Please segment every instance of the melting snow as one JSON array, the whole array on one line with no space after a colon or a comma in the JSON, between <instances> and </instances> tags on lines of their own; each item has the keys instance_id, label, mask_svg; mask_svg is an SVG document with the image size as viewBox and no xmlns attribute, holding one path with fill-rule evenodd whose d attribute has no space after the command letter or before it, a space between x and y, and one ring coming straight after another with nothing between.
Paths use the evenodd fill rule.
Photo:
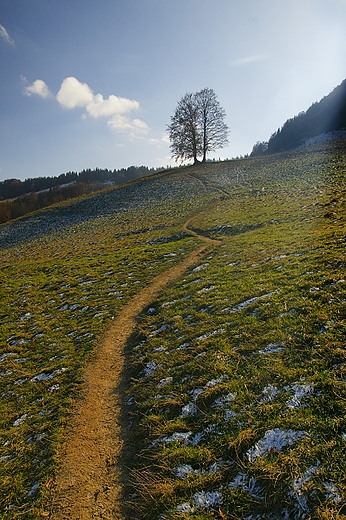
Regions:
<instances>
[{"instance_id":1,"label":"melting snow","mask_svg":"<svg viewBox=\"0 0 346 520\"><path fill-rule=\"evenodd\" d=\"M30 491L29 491L27 496L29 497L34 495L37 491L39 487L39 483L37 482L35 482L32 487Z\"/></svg>"},{"instance_id":2,"label":"melting snow","mask_svg":"<svg viewBox=\"0 0 346 520\"><path fill-rule=\"evenodd\" d=\"M294 396L286 403L289 408L299 408L301 405L301 400L308 395L313 393L314 391L314 386L313 384L309 385L303 385L295 384L291 387L295 392Z\"/></svg>"},{"instance_id":3,"label":"melting snow","mask_svg":"<svg viewBox=\"0 0 346 520\"><path fill-rule=\"evenodd\" d=\"M224 397L220 397L216 399L213 405L215 407L219 407L224 408L225 405L229 404L236 399L236 394L230 393L228 395Z\"/></svg>"},{"instance_id":4,"label":"melting snow","mask_svg":"<svg viewBox=\"0 0 346 520\"><path fill-rule=\"evenodd\" d=\"M199 474L201 473L200 470L194 470L191 465L185 464L183 464L175 469L176 473L176 476L181 479L185 479L186 478L191 474Z\"/></svg>"},{"instance_id":5,"label":"melting snow","mask_svg":"<svg viewBox=\"0 0 346 520\"><path fill-rule=\"evenodd\" d=\"M301 431L297 431L291 430L285 431L278 428L272 429L274 430L269 430L265 433L264 437L257 442L254 447L247 451L247 456L249 461L253 462L259 457L261 457L266 454L272 450L280 451L287 445L291 446L300 440L308 436L307 432Z\"/></svg>"},{"instance_id":6,"label":"melting snow","mask_svg":"<svg viewBox=\"0 0 346 520\"><path fill-rule=\"evenodd\" d=\"M220 492L216 491L206 492L202 491L195 494L192 499L195 506L198 509L214 507L214 506L221 505L223 502L222 496Z\"/></svg>"},{"instance_id":7,"label":"melting snow","mask_svg":"<svg viewBox=\"0 0 346 520\"><path fill-rule=\"evenodd\" d=\"M195 341L203 341L210 338L215 336L226 331L226 329L221 328L209 333L207 333L200 336L196 338L195 337Z\"/></svg>"},{"instance_id":8,"label":"melting snow","mask_svg":"<svg viewBox=\"0 0 346 520\"><path fill-rule=\"evenodd\" d=\"M151 376L160 365L157 365L154 361L149 361L143 371L145 376L146 377Z\"/></svg>"},{"instance_id":9,"label":"melting snow","mask_svg":"<svg viewBox=\"0 0 346 520\"><path fill-rule=\"evenodd\" d=\"M173 305L179 301L177 300L173 300L168 302L167 302L161 305L163 306L160 307L164 308L165 307L169 307Z\"/></svg>"},{"instance_id":10,"label":"melting snow","mask_svg":"<svg viewBox=\"0 0 346 520\"><path fill-rule=\"evenodd\" d=\"M158 388L162 387L167 384L171 383L173 380L173 378L171 377L167 377L169 378L161 379L157 386Z\"/></svg>"},{"instance_id":11,"label":"melting snow","mask_svg":"<svg viewBox=\"0 0 346 520\"><path fill-rule=\"evenodd\" d=\"M268 354L277 353L285 350L285 347L281 347L282 344L279 344L271 343L263 349L258 351L261 354Z\"/></svg>"},{"instance_id":12,"label":"melting snow","mask_svg":"<svg viewBox=\"0 0 346 520\"><path fill-rule=\"evenodd\" d=\"M14 427L16 427L23 423L26 419L27 418L27 414L24 414L16 420L13 424Z\"/></svg>"},{"instance_id":13,"label":"melting snow","mask_svg":"<svg viewBox=\"0 0 346 520\"><path fill-rule=\"evenodd\" d=\"M214 285L210 285L212 286L205 287L198 291L196 292L199 294L211 291L211 290L215 289L215 286Z\"/></svg>"},{"instance_id":14,"label":"melting snow","mask_svg":"<svg viewBox=\"0 0 346 520\"><path fill-rule=\"evenodd\" d=\"M330 482L324 482L324 484L323 484L326 489L326 497L327 499L331 499L333 500L335 504L339 504L342 500L342 499L338 493L338 489L337 487L334 483Z\"/></svg>"},{"instance_id":15,"label":"melting snow","mask_svg":"<svg viewBox=\"0 0 346 520\"><path fill-rule=\"evenodd\" d=\"M187 502L186 502L177 506L177 510L178 512L187 513L194 512L194 507L190 506L191 505Z\"/></svg>"},{"instance_id":16,"label":"melting snow","mask_svg":"<svg viewBox=\"0 0 346 520\"><path fill-rule=\"evenodd\" d=\"M209 267L209 263L204 263L206 264L201 264L201 265L196 267L191 271L193 272L197 272L207 267L208 265Z\"/></svg>"},{"instance_id":17,"label":"melting snow","mask_svg":"<svg viewBox=\"0 0 346 520\"><path fill-rule=\"evenodd\" d=\"M187 443L192 434L191 430L188 432L175 432L172 436L168 437L164 437L153 441L151 445L154 446L159 443L164 443L177 442Z\"/></svg>"},{"instance_id":18,"label":"melting snow","mask_svg":"<svg viewBox=\"0 0 346 520\"><path fill-rule=\"evenodd\" d=\"M211 508L220 505L222 505L223 501L221 493L218 491L205 492L203 491L197 493L192 497L192 501L193 505L188 502L183 503L177 506L177 511L184 513L193 513L197 509L202 509Z\"/></svg>"},{"instance_id":19,"label":"melting snow","mask_svg":"<svg viewBox=\"0 0 346 520\"><path fill-rule=\"evenodd\" d=\"M306 494L304 494L302 489L304 485L308 482L313 474L321 465L319 461L317 461L316 465L309 468L305 471L302 477L294 479L292 483L292 490L289 491L289 496L295 500L295 507L299 514L299 518L303 516L309 510L307 502L307 498Z\"/></svg>"},{"instance_id":20,"label":"melting snow","mask_svg":"<svg viewBox=\"0 0 346 520\"><path fill-rule=\"evenodd\" d=\"M265 387L262 393L263 393L263 397L261 401L262 402L272 402L276 396L276 395L280 393L280 392L277 388L277 387L271 385L267 385L269 386Z\"/></svg>"},{"instance_id":21,"label":"melting snow","mask_svg":"<svg viewBox=\"0 0 346 520\"><path fill-rule=\"evenodd\" d=\"M261 296L257 296L245 301L240 303L236 306L232 308L227 308L222 310L222 312L230 311L231 313L236 312L241 310L252 304L259 300L269 298L274 294L272 293L268 293Z\"/></svg>"},{"instance_id":22,"label":"melting snow","mask_svg":"<svg viewBox=\"0 0 346 520\"><path fill-rule=\"evenodd\" d=\"M11 352L9 353L5 353L1 355L0 356L0 362L1 362L8 357L15 356L17 355L17 353Z\"/></svg>"},{"instance_id":23,"label":"melting snow","mask_svg":"<svg viewBox=\"0 0 346 520\"><path fill-rule=\"evenodd\" d=\"M227 424L231 419L236 417L236 413L234 411L230 410L226 410L226 411L225 415L224 420Z\"/></svg>"},{"instance_id":24,"label":"melting snow","mask_svg":"<svg viewBox=\"0 0 346 520\"><path fill-rule=\"evenodd\" d=\"M242 490L248 493L252 496L256 498L264 498L260 494L262 491L262 487L258 486L254 477L250 477L244 473L238 473L234 481L229 484L230 489L236 489L240 487Z\"/></svg>"},{"instance_id":25,"label":"melting snow","mask_svg":"<svg viewBox=\"0 0 346 520\"><path fill-rule=\"evenodd\" d=\"M224 380L228 380L228 376L226 375L221 375L219 378L215 379L213 379L206 384L205 387L206 388L211 388L224 381Z\"/></svg>"},{"instance_id":26,"label":"melting snow","mask_svg":"<svg viewBox=\"0 0 346 520\"><path fill-rule=\"evenodd\" d=\"M182 416L195 415L195 414L197 411L196 407L195 407L194 403L188 403L188 404L182 407Z\"/></svg>"}]
</instances>

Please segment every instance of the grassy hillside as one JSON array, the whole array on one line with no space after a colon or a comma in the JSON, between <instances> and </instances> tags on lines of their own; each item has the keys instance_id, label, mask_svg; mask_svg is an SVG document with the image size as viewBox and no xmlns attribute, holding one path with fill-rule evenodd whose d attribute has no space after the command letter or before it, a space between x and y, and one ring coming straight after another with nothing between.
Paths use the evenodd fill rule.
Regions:
<instances>
[{"instance_id":1,"label":"grassy hillside","mask_svg":"<svg viewBox=\"0 0 346 520\"><path fill-rule=\"evenodd\" d=\"M0 228L0 266L2 277L0 300L0 359L1 415L0 437L1 518L38 518L44 510L54 474L55 457L73 397L79 387L83 367L103 331L126 301L157 274L180 260L200 242L181 228L195 214L190 227L221 242L204 260L148 307L127 347L123 389L124 453L122 467L124 481L131 481L130 489L125 487L124 504L126 518L265 518L345 518L346 498L344 458L346 446L345 335L345 175L346 163L345 142L286 154L204 165L156 176L70 204L58 206Z\"/></svg>"}]
</instances>

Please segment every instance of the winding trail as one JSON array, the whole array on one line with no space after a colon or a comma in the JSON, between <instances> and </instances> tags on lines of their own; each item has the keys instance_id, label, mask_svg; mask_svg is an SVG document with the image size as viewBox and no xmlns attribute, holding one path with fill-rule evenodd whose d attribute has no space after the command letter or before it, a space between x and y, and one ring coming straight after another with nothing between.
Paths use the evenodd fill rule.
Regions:
<instances>
[{"instance_id":1,"label":"winding trail","mask_svg":"<svg viewBox=\"0 0 346 520\"><path fill-rule=\"evenodd\" d=\"M51 520L74 519L121 519L121 484L119 476L119 460L122 447L120 417L121 401L118 389L124 367L124 352L127 341L135 329L140 313L158 296L161 291L178 279L190 268L200 261L210 250L222 242L199 235L188 227L196 216L189 219L182 228L200 239L205 244L187 255L183 261L157 276L124 306L104 334L94 352L93 356L86 366L80 399L75 403L71 416L71 421L65 434L65 440L58 454L58 465L56 478L52 490L49 516Z\"/></svg>"}]
</instances>

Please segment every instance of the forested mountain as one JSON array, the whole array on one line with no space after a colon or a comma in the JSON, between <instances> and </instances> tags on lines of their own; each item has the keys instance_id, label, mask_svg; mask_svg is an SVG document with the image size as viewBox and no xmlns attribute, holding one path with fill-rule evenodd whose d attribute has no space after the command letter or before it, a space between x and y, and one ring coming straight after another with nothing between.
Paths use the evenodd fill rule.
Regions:
<instances>
[{"instance_id":1,"label":"forested mountain","mask_svg":"<svg viewBox=\"0 0 346 520\"><path fill-rule=\"evenodd\" d=\"M162 169L163 168L156 169L143 166L137 167L133 165L125 169L115 170L101 169L97 168L93 170L89 169L83 169L80 173L72 172L62 173L61 175L53 177L45 177L29 178L24 181L16 179L10 179L0 182L0 200L4 200L18 197L24 194L33 193L58 187L64 188L67 185L79 183L98 183L108 183L112 185L118 185L128 181L136 179Z\"/></svg>"},{"instance_id":2,"label":"forested mountain","mask_svg":"<svg viewBox=\"0 0 346 520\"><path fill-rule=\"evenodd\" d=\"M299 147L305 143L305 141L321 134L326 134L335 131L341 130L346 128L346 79L341 84L334 89L331 93L318 102L314 103L306 112L302 112L293 118L287 120L282 127L272 134L268 142L259 142L254 145L251 155L262 155L266 153L274 153Z\"/></svg>"},{"instance_id":3,"label":"forested mountain","mask_svg":"<svg viewBox=\"0 0 346 520\"><path fill-rule=\"evenodd\" d=\"M29 179L22 181L15 179L11 179L0 182L0 224L42 208L49 206L55 203L74 198L96 191L101 190L113 185L119 185L161 170L162 168L154 169L150 169L144 166L138 167L132 166L126 169L117 170L99 169L92 170L90 169L84 170L79 173L72 172L64 173L57 177L45 177Z\"/></svg>"}]
</instances>

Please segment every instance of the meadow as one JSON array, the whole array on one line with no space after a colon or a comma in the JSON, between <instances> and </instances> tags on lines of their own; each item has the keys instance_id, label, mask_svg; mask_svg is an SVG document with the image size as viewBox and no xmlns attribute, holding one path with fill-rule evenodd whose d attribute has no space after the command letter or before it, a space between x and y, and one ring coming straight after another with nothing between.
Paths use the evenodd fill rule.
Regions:
<instances>
[{"instance_id":1,"label":"meadow","mask_svg":"<svg viewBox=\"0 0 346 520\"><path fill-rule=\"evenodd\" d=\"M177 169L69 203L63 203L0 227L1 300L0 307L0 456L0 518L39 518L47 508L57 453L73 400L78 392L85 365L103 333L125 303L158 274L178 263L201 242L182 228L190 217L190 229L221 242L155 301L149 303L126 347L126 364L122 384L124 439L123 455L120 467L124 482L124 518L237 518L241 519L346 518L345 452L346 448L345 263L346 230L345 185L346 155L344 141L261 158L250 158Z\"/></svg>"}]
</instances>

